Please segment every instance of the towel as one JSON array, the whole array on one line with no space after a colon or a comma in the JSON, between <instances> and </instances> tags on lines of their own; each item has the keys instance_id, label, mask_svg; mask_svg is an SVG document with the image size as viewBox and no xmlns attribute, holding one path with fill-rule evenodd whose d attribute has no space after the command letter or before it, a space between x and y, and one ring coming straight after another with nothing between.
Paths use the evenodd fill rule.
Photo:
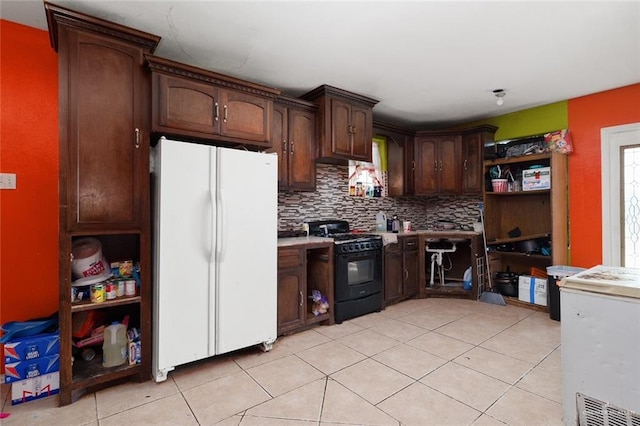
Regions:
<instances>
[{"instance_id":1,"label":"towel","mask_svg":"<svg viewBox=\"0 0 640 426\"><path fill-rule=\"evenodd\" d=\"M398 234L394 233L383 233L381 234L383 242L383 245L386 246L390 244L397 244L398 242Z\"/></svg>"}]
</instances>

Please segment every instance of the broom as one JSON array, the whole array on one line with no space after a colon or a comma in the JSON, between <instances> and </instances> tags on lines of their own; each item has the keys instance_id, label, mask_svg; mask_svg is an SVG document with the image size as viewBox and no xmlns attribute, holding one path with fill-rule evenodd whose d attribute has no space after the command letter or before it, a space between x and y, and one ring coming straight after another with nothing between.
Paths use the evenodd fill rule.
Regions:
<instances>
[{"instance_id":1,"label":"broom","mask_svg":"<svg viewBox=\"0 0 640 426\"><path fill-rule=\"evenodd\" d=\"M485 229L485 225L483 209L483 202L480 205L480 215L482 227L483 240L484 246L486 263L488 283L489 291L483 291L479 299L481 301L487 303L501 305L507 305L502 295L499 293L494 292L492 285L492 280L491 275L490 264L488 256L488 252Z\"/></svg>"}]
</instances>

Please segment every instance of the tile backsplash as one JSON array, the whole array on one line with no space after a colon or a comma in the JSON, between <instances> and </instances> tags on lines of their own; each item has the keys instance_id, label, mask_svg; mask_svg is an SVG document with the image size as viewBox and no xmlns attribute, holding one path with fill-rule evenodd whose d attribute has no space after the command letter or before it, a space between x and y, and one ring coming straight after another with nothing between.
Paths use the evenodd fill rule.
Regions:
<instances>
[{"instance_id":1,"label":"tile backsplash","mask_svg":"<svg viewBox=\"0 0 640 426\"><path fill-rule=\"evenodd\" d=\"M278 230L299 230L305 220L336 219L348 220L352 230L375 230L375 215L382 210L389 218L396 214L401 221L411 220L413 229L430 229L437 220L450 220L462 226L471 228L473 223L479 220L479 204L482 200L482 196L472 197L419 197L415 196L368 198L348 196L348 166L334 165L318 163L316 192L280 192L278 198Z\"/></svg>"}]
</instances>

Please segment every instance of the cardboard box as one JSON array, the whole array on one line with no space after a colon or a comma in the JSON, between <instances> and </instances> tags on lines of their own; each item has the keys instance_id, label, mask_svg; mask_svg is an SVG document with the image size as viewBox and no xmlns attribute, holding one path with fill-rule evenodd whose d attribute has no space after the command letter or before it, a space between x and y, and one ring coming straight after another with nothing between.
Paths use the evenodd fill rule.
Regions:
<instances>
[{"instance_id":1,"label":"cardboard box","mask_svg":"<svg viewBox=\"0 0 640 426\"><path fill-rule=\"evenodd\" d=\"M28 379L19 380L12 383L12 397L11 404L15 405L50 396L55 395L59 393L59 372L56 372L47 374Z\"/></svg>"},{"instance_id":2,"label":"cardboard box","mask_svg":"<svg viewBox=\"0 0 640 426\"><path fill-rule=\"evenodd\" d=\"M519 275L519 287L518 298L522 301L543 306L547 306L547 279L536 278L536 277L525 275Z\"/></svg>"},{"instance_id":3,"label":"cardboard box","mask_svg":"<svg viewBox=\"0 0 640 426\"><path fill-rule=\"evenodd\" d=\"M523 191L550 189L551 187L551 167L540 167L542 168L529 169L523 170L522 183L522 187Z\"/></svg>"},{"instance_id":4,"label":"cardboard box","mask_svg":"<svg viewBox=\"0 0 640 426\"><path fill-rule=\"evenodd\" d=\"M60 342L59 335L56 331L56 333L47 333L23 337L14 339L4 344L4 358L6 364L59 354L59 346Z\"/></svg>"},{"instance_id":5,"label":"cardboard box","mask_svg":"<svg viewBox=\"0 0 640 426\"><path fill-rule=\"evenodd\" d=\"M52 355L52 356L36 358L31 360L21 361L9 364L5 364L5 383L12 383L20 380L33 378L39 376L59 371L59 355Z\"/></svg>"}]
</instances>

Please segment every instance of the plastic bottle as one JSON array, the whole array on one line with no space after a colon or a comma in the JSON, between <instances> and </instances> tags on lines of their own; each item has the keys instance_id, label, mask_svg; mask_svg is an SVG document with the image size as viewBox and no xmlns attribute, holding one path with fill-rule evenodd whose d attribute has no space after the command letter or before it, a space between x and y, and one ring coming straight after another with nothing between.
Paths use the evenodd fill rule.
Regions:
<instances>
[{"instance_id":1,"label":"plastic bottle","mask_svg":"<svg viewBox=\"0 0 640 426\"><path fill-rule=\"evenodd\" d=\"M471 290L472 288L472 268L470 265L465 271L463 275L463 286L464 290Z\"/></svg>"},{"instance_id":2,"label":"plastic bottle","mask_svg":"<svg viewBox=\"0 0 640 426\"><path fill-rule=\"evenodd\" d=\"M376 215L376 230L379 231L385 231L386 227L387 218L385 214L381 211L379 211Z\"/></svg>"},{"instance_id":3,"label":"plastic bottle","mask_svg":"<svg viewBox=\"0 0 640 426\"><path fill-rule=\"evenodd\" d=\"M117 322L113 322L110 326L105 327L104 331L103 354L103 367L112 367L124 364L127 359L128 354L127 347L127 343L126 326Z\"/></svg>"},{"instance_id":4,"label":"plastic bottle","mask_svg":"<svg viewBox=\"0 0 640 426\"><path fill-rule=\"evenodd\" d=\"M394 233L398 233L400 229L400 222L397 215L394 215L393 217L392 228L392 232Z\"/></svg>"}]
</instances>

